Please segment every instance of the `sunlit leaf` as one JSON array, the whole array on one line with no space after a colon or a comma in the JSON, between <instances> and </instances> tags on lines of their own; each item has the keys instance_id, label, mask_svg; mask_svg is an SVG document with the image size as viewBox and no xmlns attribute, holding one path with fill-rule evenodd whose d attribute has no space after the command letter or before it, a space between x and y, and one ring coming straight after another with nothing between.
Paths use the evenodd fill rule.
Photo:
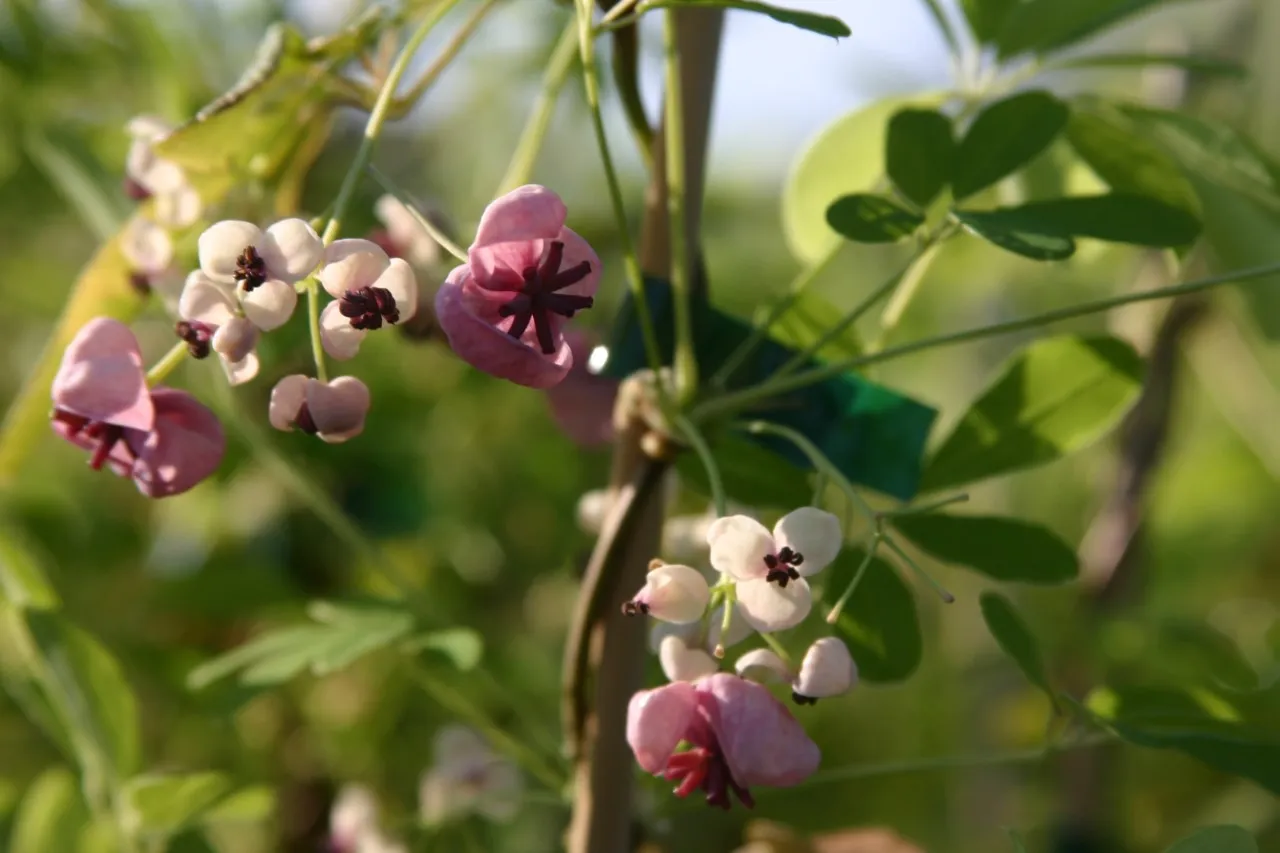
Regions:
<instances>
[{"instance_id":1,"label":"sunlit leaf","mask_svg":"<svg viewBox=\"0 0 1280 853\"><path fill-rule=\"evenodd\" d=\"M145 833L172 833L198 822L206 812L227 796L233 786L231 780L222 773L205 772L183 775L145 775L129 780L125 790L126 801L139 830Z\"/></svg>"},{"instance_id":2,"label":"sunlit leaf","mask_svg":"<svg viewBox=\"0 0 1280 853\"><path fill-rule=\"evenodd\" d=\"M985 592L980 598L980 605L985 623L1000 647L1017 665L1029 681L1053 697L1054 692L1049 680L1037 642L1023 619L1008 599L994 592Z\"/></svg>"},{"instance_id":3,"label":"sunlit leaf","mask_svg":"<svg viewBox=\"0 0 1280 853\"><path fill-rule=\"evenodd\" d=\"M752 0L643 0L637 7L638 13L653 9L684 7L721 7L765 15L776 21L816 33L837 38L851 36L851 30L843 21L832 16L774 6Z\"/></svg>"},{"instance_id":4,"label":"sunlit leaf","mask_svg":"<svg viewBox=\"0 0 1280 853\"><path fill-rule=\"evenodd\" d=\"M203 813L202 823L209 825L241 825L262 823L271 818L276 811L277 797L274 788L265 785L243 788L228 795Z\"/></svg>"},{"instance_id":5,"label":"sunlit leaf","mask_svg":"<svg viewBox=\"0 0 1280 853\"><path fill-rule=\"evenodd\" d=\"M0 597L18 607L40 609L52 609L59 605L59 598L31 544L25 540L15 528L0 525Z\"/></svg>"},{"instance_id":6,"label":"sunlit leaf","mask_svg":"<svg viewBox=\"0 0 1280 853\"><path fill-rule=\"evenodd\" d=\"M1141 388L1142 360L1128 343L1109 336L1086 337L1067 335L1037 340L1007 362L996 379L963 416L926 465L923 487L931 490L960 485L999 474L1046 463L1090 445L1117 424L1136 398Z\"/></svg>"},{"instance_id":7,"label":"sunlit leaf","mask_svg":"<svg viewBox=\"0 0 1280 853\"><path fill-rule=\"evenodd\" d=\"M827 221L831 228L849 240L868 243L882 243L895 242L911 235L924 221L924 217L900 206L887 197L868 194L853 194L841 198L832 203L827 212Z\"/></svg>"},{"instance_id":8,"label":"sunlit leaf","mask_svg":"<svg viewBox=\"0 0 1280 853\"><path fill-rule=\"evenodd\" d=\"M76 777L65 768L55 767L44 772L29 785L17 809L8 843L4 849L12 853L49 853L75 850L78 837L89 817Z\"/></svg>"},{"instance_id":9,"label":"sunlit leaf","mask_svg":"<svg viewBox=\"0 0 1280 853\"><path fill-rule=\"evenodd\" d=\"M1002 59L1026 52L1048 53L1082 41L1125 19L1171 0L1074 0L1066 4L1058 0L1022 0L1009 14L995 41Z\"/></svg>"},{"instance_id":10,"label":"sunlit leaf","mask_svg":"<svg viewBox=\"0 0 1280 853\"><path fill-rule=\"evenodd\" d=\"M1007 215L1004 211L997 210L988 212L955 210L953 214L969 232L1001 248L1037 261L1053 261L1066 259L1075 253L1075 242L1069 236L1047 233L1040 229L1028 226L1020 217Z\"/></svg>"},{"instance_id":11,"label":"sunlit leaf","mask_svg":"<svg viewBox=\"0 0 1280 853\"><path fill-rule=\"evenodd\" d=\"M927 207L950 181L956 149L951 120L935 110L906 109L895 114L889 122L886 144L886 163L888 175L902 194L921 207Z\"/></svg>"},{"instance_id":12,"label":"sunlit leaf","mask_svg":"<svg viewBox=\"0 0 1280 853\"><path fill-rule=\"evenodd\" d=\"M922 550L939 560L966 566L996 580L1035 583L1061 583L1074 579L1078 571L1078 560L1074 549L1050 530L1040 525L1014 518L936 514L903 515L893 520L893 525Z\"/></svg>"},{"instance_id":13,"label":"sunlit leaf","mask_svg":"<svg viewBox=\"0 0 1280 853\"><path fill-rule=\"evenodd\" d=\"M725 490L730 499L748 506L773 507L792 507L805 505L812 494L807 473L780 456L737 434L727 432L713 437L712 450L719 468ZM696 455L689 452L678 457L677 466L682 482L709 498L711 490L704 467Z\"/></svg>"},{"instance_id":14,"label":"sunlit leaf","mask_svg":"<svg viewBox=\"0 0 1280 853\"><path fill-rule=\"evenodd\" d=\"M1228 825L1222 825L1204 828L1177 842L1167 849L1165 853L1258 853L1259 849L1257 842L1249 832L1240 826Z\"/></svg>"},{"instance_id":15,"label":"sunlit leaf","mask_svg":"<svg viewBox=\"0 0 1280 853\"><path fill-rule=\"evenodd\" d=\"M830 331L832 318L840 316L843 312L829 301L816 293L811 288L804 291L770 329L770 337L798 352L807 349ZM850 358L863 354L863 346L855 326L851 325L815 352L817 358L828 361ZM761 315L768 311L768 307L762 307Z\"/></svg>"},{"instance_id":16,"label":"sunlit leaf","mask_svg":"<svg viewBox=\"0 0 1280 853\"><path fill-rule=\"evenodd\" d=\"M877 556L871 562L836 622L836 631L849 647L857 665L860 679L871 683L900 682L913 673L920 663L923 643L914 599L911 591L891 565ZM864 550L846 548L824 574L828 601L833 603L852 580L865 556Z\"/></svg>"},{"instance_id":17,"label":"sunlit leaf","mask_svg":"<svg viewBox=\"0 0 1280 853\"><path fill-rule=\"evenodd\" d=\"M1048 147L1065 127L1069 117L1068 106L1048 92L1030 91L1011 96L988 106L979 113L962 138L957 148L952 180L953 192L958 201L992 185L1023 167Z\"/></svg>"}]
</instances>

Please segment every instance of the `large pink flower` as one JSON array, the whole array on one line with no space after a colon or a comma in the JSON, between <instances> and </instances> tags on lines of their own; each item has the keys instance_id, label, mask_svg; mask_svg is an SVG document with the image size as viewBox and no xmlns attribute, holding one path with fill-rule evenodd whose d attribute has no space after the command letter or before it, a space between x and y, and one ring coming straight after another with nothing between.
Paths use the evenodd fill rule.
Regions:
<instances>
[{"instance_id":1,"label":"large pink flower","mask_svg":"<svg viewBox=\"0 0 1280 853\"><path fill-rule=\"evenodd\" d=\"M599 258L583 238L565 226L566 208L559 196L545 187L530 185L516 189L491 203L484 212L466 264L453 269L436 295L435 306L440 324L456 354L479 369L528 387L549 388L564 379L575 360L562 328L565 319L592 305L600 274Z\"/></svg>"},{"instance_id":2,"label":"large pink flower","mask_svg":"<svg viewBox=\"0 0 1280 853\"><path fill-rule=\"evenodd\" d=\"M53 429L63 438L92 453L90 464L96 471L107 465L119 475L132 477L140 492L151 497L164 497L184 492L216 471L225 450L225 436L214 414L186 392L162 387L148 389L137 340L125 325L110 318L96 318L83 327L67 348L52 387Z\"/></svg>"},{"instance_id":3,"label":"large pink flower","mask_svg":"<svg viewBox=\"0 0 1280 853\"><path fill-rule=\"evenodd\" d=\"M627 739L640 765L646 771L680 783L674 792L683 798L699 788L706 792L707 803L729 809L731 789L748 808L755 804L748 788L754 785L784 787L797 784L813 773L821 760L819 749L792 715L766 688L734 675L719 672L692 683L678 682L634 695L628 708ZM681 740L692 745L687 751L675 752Z\"/></svg>"}]
</instances>

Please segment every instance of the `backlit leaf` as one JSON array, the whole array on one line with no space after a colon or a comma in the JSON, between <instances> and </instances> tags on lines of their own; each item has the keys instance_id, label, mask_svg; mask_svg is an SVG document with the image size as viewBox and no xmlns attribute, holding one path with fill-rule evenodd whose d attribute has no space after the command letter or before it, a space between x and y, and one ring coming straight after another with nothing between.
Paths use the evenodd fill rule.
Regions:
<instances>
[{"instance_id":1,"label":"backlit leaf","mask_svg":"<svg viewBox=\"0 0 1280 853\"><path fill-rule=\"evenodd\" d=\"M1046 233L1042 230L1030 227L1018 216L1010 216L1000 210L986 212L955 210L953 214L969 232L1001 248L1038 261L1053 261L1066 259L1075 253L1075 242L1068 236Z\"/></svg>"},{"instance_id":2,"label":"backlit leaf","mask_svg":"<svg viewBox=\"0 0 1280 853\"><path fill-rule=\"evenodd\" d=\"M74 851L80 832L90 818L75 775L65 768L56 767L42 773L29 785L18 806L6 849L11 853L52 853L56 851Z\"/></svg>"},{"instance_id":3,"label":"backlit leaf","mask_svg":"<svg viewBox=\"0 0 1280 853\"><path fill-rule=\"evenodd\" d=\"M812 495L807 473L780 456L741 436L727 432L712 438L712 451L718 465L726 493L730 499L748 506L773 507L792 507L805 505ZM705 496L710 496L710 488L704 467L695 454L681 454L677 461L677 469L683 482Z\"/></svg>"},{"instance_id":4,"label":"backlit leaf","mask_svg":"<svg viewBox=\"0 0 1280 853\"><path fill-rule=\"evenodd\" d=\"M1046 91L1030 91L1011 96L988 106L979 113L961 140L957 149L952 181L953 191L958 201L992 185L1023 167L1048 147L1065 127L1070 116L1067 105Z\"/></svg>"},{"instance_id":5,"label":"backlit leaf","mask_svg":"<svg viewBox=\"0 0 1280 853\"><path fill-rule=\"evenodd\" d=\"M903 195L923 208L928 206L950 181L956 149L951 119L934 110L906 109L895 114L889 122L886 144L886 163L888 175Z\"/></svg>"},{"instance_id":6,"label":"backlit leaf","mask_svg":"<svg viewBox=\"0 0 1280 853\"><path fill-rule=\"evenodd\" d=\"M831 228L849 240L867 243L882 243L895 242L911 235L924 221L924 217L900 206L887 197L868 194L853 194L841 198L832 203L827 212L827 221Z\"/></svg>"},{"instance_id":7,"label":"backlit leaf","mask_svg":"<svg viewBox=\"0 0 1280 853\"><path fill-rule=\"evenodd\" d=\"M131 779L126 787L125 796L139 829L146 833L170 834L198 822L205 813L226 797L233 787L231 780L222 773L205 772L183 775L146 775Z\"/></svg>"},{"instance_id":8,"label":"backlit leaf","mask_svg":"<svg viewBox=\"0 0 1280 853\"><path fill-rule=\"evenodd\" d=\"M1074 0L1066 4L1059 0L1022 0L1009 14L995 41L1002 59L1026 52L1048 53L1082 41L1125 19L1146 11L1170 0Z\"/></svg>"},{"instance_id":9,"label":"backlit leaf","mask_svg":"<svg viewBox=\"0 0 1280 853\"><path fill-rule=\"evenodd\" d=\"M956 216L967 224L976 221L989 233L995 226L1006 233L1043 235L1062 238L1087 237L1114 242L1156 247L1188 246L1200 233L1200 222L1185 211L1152 198L1126 193L1112 193L1102 195L1071 197L1031 202L1022 205L981 212L957 211Z\"/></svg>"},{"instance_id":10,"label":"backlit leaf","mask_svg":"<svg viewBox=\"0 0 1280 853\"><path fill-rule=\"evenodd\" d=\"M1001 31L1010 13L1020 0L961 0L961 6L974 37L983 44L993 43Z\"/></svg>"}]
</instances>

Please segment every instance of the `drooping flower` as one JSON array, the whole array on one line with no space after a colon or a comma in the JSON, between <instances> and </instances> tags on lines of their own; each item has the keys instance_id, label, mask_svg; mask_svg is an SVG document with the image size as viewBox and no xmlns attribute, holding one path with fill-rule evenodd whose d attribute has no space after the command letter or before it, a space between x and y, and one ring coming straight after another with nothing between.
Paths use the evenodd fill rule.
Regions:
<instances>
[{"instance_id":1,"label":"drooping flower","mask_svg":"<svg viewBox=\"0 0 1280 853\"><path fill-rule=\"evenodd\" d=\"M628 615L644 614L663 621L678 623L689 623L699 620L704 614L710 599L710 590L704 575L691 567L675 564L663 564L648 572L644 586L632 599L622 605L623 612Z\"/></svg>"},{"instance_id":2,"label":"drooping flower","mask_svg":"<svg viewBox=\"0 0 1280 853\"><path fill-rule=\"evenodd\" d=\"M730 674L716 673L693 683L681 681L634 695L628 709L627 740L643 770L678 783L674 793L682 798L702 788L709 804L729 809L731 791L749 808L755 804L749 790L752 786L785 787L799 783L813 773L820 761L820 751L787 709L762 686ZM676 751L682 740L691 746L683 752Z\"/></svg>"},{"instance_id":3,"label":"drooping flower","mask_svg":"<svg viewBox=\"0 0 1280 853\"><path fill-rule=\"evenodd\" d=\"M811 590L804 578L824 569L839 552L843 539L838 518L814 507L803 507L779 519L772 534L756 520L744 515L726 516L712 524L707 535L712 567L735 580L737 599L745 618L761 633L787 629L801 622L812 608Z\"/></svg>"},{"instance_id":4,"label":"drooping flower","mask_svg":"<svg viewBox=\"0 0 1280 853\"><path fill-rule=\"evenodd\" d=\"M361 840L378 831L379 822L379 808L372 791L363 785L349 784L341 788L330 810L328 848L331 853L356 853L360 848Z\"/></svg>"},{"instance_id":5,"label":"drooping flower","mask_svg":"<svg viewBox=\"0 0 1280 853\"><path fill-rule=\"evenodd\" d=\"M299 374L283 377L272 390L269 406L269 420L272 426L283 431L290 431L295 428L318 437L329 443L341 443L360 434L364 428L366 416L371 402L368 387L360 380L351 376L340 376L327 383Z\"/></svg>"},{"instance_id":6,"label":"drooping flower","mask_svg":"<svg viewBox=\"0 0 1280 853\"><path fill-rule=\"evenodd\" d=\"M505 822L513 818L520 808L524 785L519 771L511 761L495 753L478 733L461 725L447 725L437 733L434 746L434 763L423 775L419 789L420 815L425 822L433 825L474 813L494 821Z\"/></svg>"},{"instance_id":7,"label":"drooping flower","mask_svg":"<svg viewBox=\"0 0 1280 853\"><path fill-rule=\"evenodd\" d=\"M556 423L571 440L582 447L595 447L609 443L614 435L614 408L619 386L618 380L596 374L591 370L590 357L595 347L591 337L575 329L568 329L563 333L572 353L572 366L563 381L546 390L547 400Z\"/></svg>"},{"instance_id":8,"label":"drooping flower","mask_svg":"<svg viewBox=\"0 0 1280 853\"><path fill-rule=\"evenodd\" d=\"M216 471L225 450L225 436L214 414L186 392L162 387L148 389L137 339L124 324L109 318L96 318L84 326L68 346L52 386L53 428L62 437L91 453L90 464L96 471L107 465L119 475L130 477L141 492L151 497L166 497L186 491Z\"/></svg>"},{"instance_id":9,"label":"drooping flower","mask_svg":"<svg viewBox=\"0 0 1280 853\"><path fill-rule=\"evenodd\" d=\"M740 676L762 683L791 683L793 700L798 704L816 704L818 699L841 695L853 687L857 680L857 669L846 645L836 637L825 637L814 642L807 651L798 671L794 670L771 649L759 648L746 653L736 661L735 670Z\"/></svg>"},{"instance_id":10,"label":"drooping flower","mask_svg":"<svg viewBox=\"0 0 1280 853\"><path fill-rule=\"evenodd\" d=\"M248 382L258 374L260 363L255 350L261 329L247 317L231 286L214 281L200 270L195 270L188 275L178 301L178 313L182 320L176 327L177 336L186 342L192 355L197 358L206 357L211 350L217 353L225 373L233 386Z\"/></svg>"},{"instance_id":11,"label":"drooping flower","mask_svg":"<svg viewBox=\"0 0 1280 853\"><path fill-rule=\"evenodd\" d=\"M153 213L158 223L168 228L184 228L196 222L202 212L202 201L198 192L188 181L185 173L179 165L158 155L154 148L174 129L166 121L153 116L137 116L125 126L132 139L126 162L125 190L131 197L138 200L154 198Z\"/></svg>"},{"instance_id":12,"label":"drooping flower","mask_svg":"<svg viewBox=\"0 0 1280 853\"><path fill-rule=\"evenodd\" d=\"M324 248L318 236L307 222L294 218L279 221L264 231L252 223L236 220L226 220L215 223L202 233L198 241L200 271L210 283L233 289L245 315L262 331L270 331L284 324L292 314L297 302L294 283L309 275L323 257Z\"/></svg>"},{"instance_id":13,"label":"drooping flower","mask_svg":"<svg viewBox=\"0 0 1280 853\"><path fill-rule=\"evenodd\" d=\"M584 239L564 225L568 211L559 196L545 187L530 185L516 189L491 203L484 212L466 263L454 269L436 294L436 315L455 353L479 369L525 386L546 389L563 381L573 364L575 358L563 332L563 322L579 311L591 307L600 276L600 260Z\"/></svg>"},{"instance_id":14,"label":"drooping flower","mask_svg":"<svg viewBox=\"0 0 1280 853\"><path fill-rule=\"evenodd\" d=\"M335 299L326 306L320 317L322 345L331 357L341 360L354 358L366 332L411 319L418 308L417 286L412 269L404 259L390 257L375 243L362 239L335 240L324 252L324 265L319 276L322 285Z\"/></svg>"},{"instance_id":15,"label":"drooping flower","mask_svg":"<svg viewBox=\"0 0 1280 853\"><path fill-rule=\"evenodd\" d=\"M671 681L695 681L719 671L719 663L706 649L690 644L690 639L675 633L670 633L661 639L658 650L659 661L665 676Z\"/></svg>"}]
</instances>

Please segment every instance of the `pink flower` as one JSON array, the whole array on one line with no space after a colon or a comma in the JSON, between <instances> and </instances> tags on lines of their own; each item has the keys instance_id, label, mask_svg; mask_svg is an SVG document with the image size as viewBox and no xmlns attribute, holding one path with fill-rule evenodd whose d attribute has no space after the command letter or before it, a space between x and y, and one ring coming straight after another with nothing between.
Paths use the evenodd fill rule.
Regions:
<instances>
[{"instance_id":1,"label":"pink flower","mask_svg":"<svg viewBox=\"0 0 1280 853\"><path fill-rule=\"evenodd\" d=\"M819 749L792 715L765 687L726 673L716 673L692 683L678 682L634 695L628 709L627 739L640 765L646 771L679 783L674 793L682 798L701 787L709 804L729 809L731 789L749 809L754 803L748 788L754 785L784 787L797 784L815 771L820 761ZM681 740L692 745L687 751L675 752Z\"/></svg>"},{"instance_id":2,"label":"pink flower","mask_svg":"<svg viewBox=\"0 0 1280 853\"><path fill-rule=\"evenodd\" d=\"M593 345L588 335L570 328L563 333L572 353L572 365L563 382L547 390L546 395L554 419L564 433L576 444L586 447L598 446L610 442L614 436L613 411L619 385L617 380L592 373L588 363Z\"/></svg>"},{"instance_id":3,"label":"pink flower","mask_svg":"<svg viewBox=\"0 0 1280 853\"><path fill-rule=\"evenodd\" d=\"M269 420L272 426L283 431L290 431L295 427L306 433L316 435L327 443L341 443L357 436L363 431L371 400L369 389L361 380L351 376L340 376L326 383L300 374L283 377L272 390L269 405Z\"/></svg>"},{"instance_id":4,"label":"pink flower","mask_svg":"<svg viewBox=\"0 0 1280 853\"><path fill-rule=\"evenodd\" d=\"M110 318L96 318L83 327L67 348L52 387L54 431L67 440L92 453L89 465L97 471L107 464L119 475L132 477L140 492L151 497L164 497L184 492L215 472L225 451L225 437L215 415L186 392L167 388L148 389L137 340L127 326Z\"/></svg>"},{"instance_id":5,"label":"pink flower","mask_svg":"<svg viewBox=\"0 0 1280 853\"><path fill-rule=\"evenodd\" d=\"M575 359L562 331L564 320L592 305L600 274L600 260L584 239L564 225L567 213L564 203L553 191L535 184L519 188L491 203L484 212L466 264L453 269L436 295L435 306L439 322L456 354L479 369L525 386L546 389L565 379Z\"/></svg>"}]
</instances>

